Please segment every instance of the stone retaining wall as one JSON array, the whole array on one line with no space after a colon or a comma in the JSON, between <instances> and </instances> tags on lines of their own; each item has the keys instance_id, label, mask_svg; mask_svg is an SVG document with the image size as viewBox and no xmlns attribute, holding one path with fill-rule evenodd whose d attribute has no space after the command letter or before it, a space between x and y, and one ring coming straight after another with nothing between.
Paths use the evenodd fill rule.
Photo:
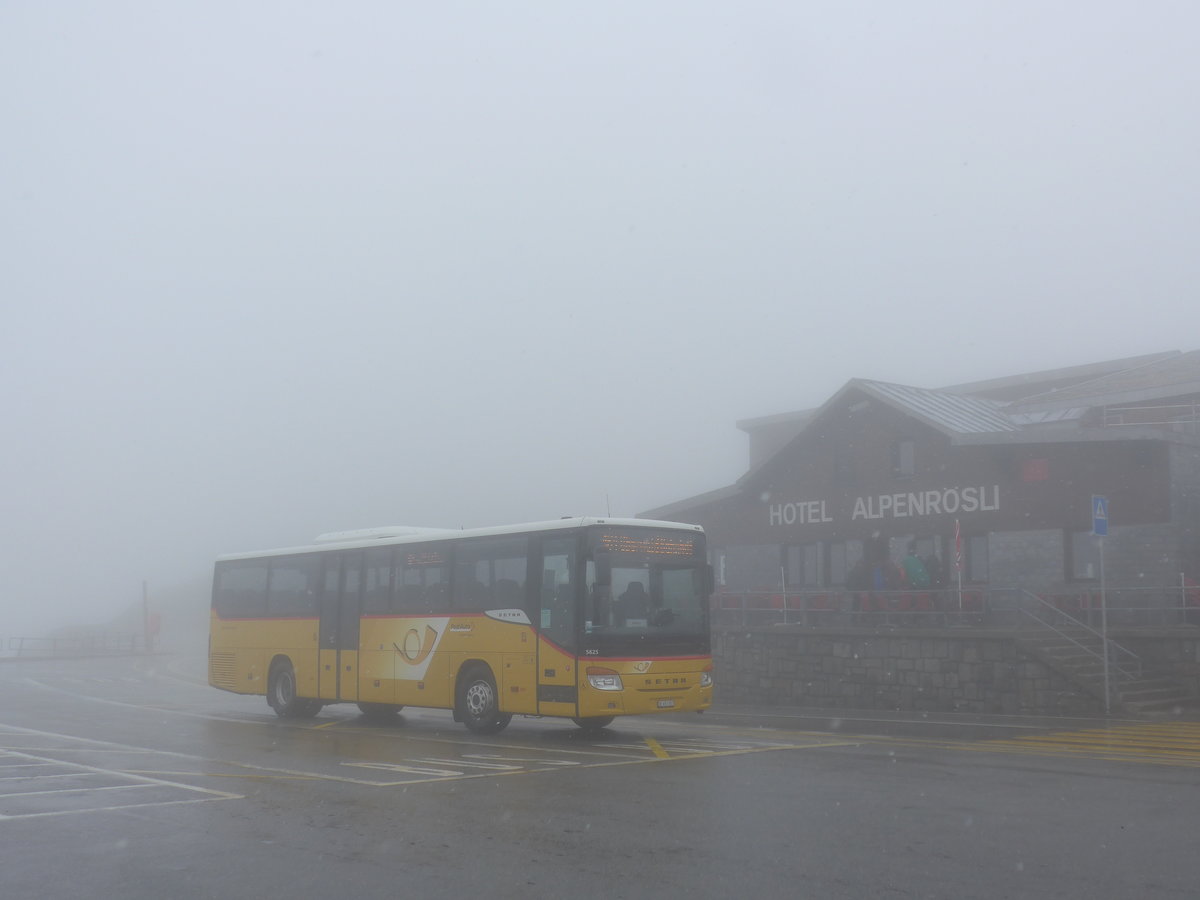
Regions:
<instances>
[{"instance_id":1,"label":"stone retaining wall","mask_svg":"<svg viewBox=\"0 0 1200 900\"><path fill-rule=\"evenodd\" d=\"M1153 672L1169 676L1195 696L1200 697L1200 634L1190 633L1200 629L1186 628L1172 634L1165 634L1159 637L1151 637L1114 631L1113 638L1142 659L1144 664Z\"/></svg>"},{"instance_id":2,"label":"stone retaining wall","mask_svg":"<svg viewBox=\"0 0 1200 900\"><path fill-rule=\"evenodd\" d=\"M784 626L743 628L715 627L713 637L717 698L747 704L811 707L1052 715L1103 715L1103 703L1045 665L1022 652L1017 640L1024 634L973 629L885 630L851 629L808 629ZM1149 668L1168 669L1200 690L1200 666L1196 661L1200 643L1195 636L1131 637L1112 635L1141 655Z\"/></svg>"}]
</instances>

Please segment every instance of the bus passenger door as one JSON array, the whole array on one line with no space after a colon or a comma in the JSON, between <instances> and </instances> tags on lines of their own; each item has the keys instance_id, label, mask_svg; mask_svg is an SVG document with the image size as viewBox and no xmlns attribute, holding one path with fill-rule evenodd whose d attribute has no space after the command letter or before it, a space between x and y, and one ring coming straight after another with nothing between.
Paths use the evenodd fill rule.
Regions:
<instances>
[{"instance_id":1,"label":"bus passenger door","mask_svg":"<svg viewBox=\"0 0 1200 900\"><path fill-rule=\"evenodd\" d=\"M542 543L540 597L538 627L537 682L538 713L542 715L577 716L577 676L575 654L577 650L577 613L578 605L577 538L572 537L546 538Z\"/></svg>"},{"instance_id":2,"label":"bus passenger door","mask_svg":"<svg viewBox=\"0 0 1200 900\"><path fill-rule=\"evenodd\" d=\"M358 696L358 653L363 551L342 552L325 556L320 614L320 621L318 673L318 695L322 700L356 700Z\"/></svg>"}]
</instances>

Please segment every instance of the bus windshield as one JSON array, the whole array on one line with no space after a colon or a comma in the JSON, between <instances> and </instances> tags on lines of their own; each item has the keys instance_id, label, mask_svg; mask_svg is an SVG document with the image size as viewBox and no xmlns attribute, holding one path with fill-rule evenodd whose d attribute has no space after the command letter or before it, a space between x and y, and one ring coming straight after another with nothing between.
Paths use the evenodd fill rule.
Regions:
<instances>
[{"instance_id":1,"label":"bus windshield","mask_svg":"<svg viewBox=\"0 0 1200 900\"><path fill-rule=\"evenodd\" d=\"M653 529L599 527L589 534L589 554L585 577L584 644L607 653L635 652L644 654L651 649L705 651L708 645L709 623L707 598L709 581L703 534Z\"/></svg>"}]
</instances>

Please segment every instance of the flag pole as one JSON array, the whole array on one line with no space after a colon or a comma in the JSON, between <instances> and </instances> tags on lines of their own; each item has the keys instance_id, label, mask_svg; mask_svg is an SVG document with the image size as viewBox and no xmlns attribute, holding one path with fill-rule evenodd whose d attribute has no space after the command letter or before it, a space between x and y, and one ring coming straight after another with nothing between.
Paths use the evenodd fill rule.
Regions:
<instances>
[{"instance_id":1,"label":"flag pole","mask_svg":"<svg viewBox=\"0 0 1200 900\"><path fill-rule=\"evenodd\" d=\"M963 609L962 602L962 554L961 533L959 520L956 517L955 524L955 564L957 575L958 601L959 611L961 615Z\"/></svg>"},{"instance_id":2,"label":"flag pole","mask_svg":"<svg viewBox=\"0 0 1200 900\"><path fill-rule=\"evenodd\" d=\"M786 626L788 618L788 604L787 587L785 567L781 565L781 584L783 615L783 622Z\"/></svg>"}]
</instances>

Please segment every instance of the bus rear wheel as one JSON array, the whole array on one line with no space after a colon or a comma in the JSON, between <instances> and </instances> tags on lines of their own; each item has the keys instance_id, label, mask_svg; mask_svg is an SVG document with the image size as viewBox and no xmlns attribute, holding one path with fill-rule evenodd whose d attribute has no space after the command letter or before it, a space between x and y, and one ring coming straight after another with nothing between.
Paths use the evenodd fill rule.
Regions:
<instances>
[{"instance_id":1,"label":"bus rear wheel","mask_svg":"<svg viewBox=\"0 0 1200 900\"><path fill-rule=\"evenodd\" d=\"M604 728L613 722L615 717L611 716L598 716L594 717L573 717L572 721L578 726L586 732L594 732Z\"/></svg>"},{"instance_id":2,"label":"bus rear wheel","mask_svg":"<svg viewBox=\"0 0 1200 900\"><path fill-rule=\"evenodd\" d=\"M272 665L268 676L267 699L269 704L278 716L283 718L310 717L316 714L322 705L317 701L299 697L297 693L295 672L289 661L279 661Z\"/></svg>"},{"instance_id":3,"label":"bus rear wheel","mask_svg":"<svg viewBox=\"0 0 1200 900\"><path fill-rule=\"evenodd\" d=\"M492 734L503 730L511 720L511 714L500 713L498 706L498 694L493 676L486 667L476 666L466 671L459 679L456 708L459 718L470 731L479 734Z\"/></svg>"}]
</instances>

